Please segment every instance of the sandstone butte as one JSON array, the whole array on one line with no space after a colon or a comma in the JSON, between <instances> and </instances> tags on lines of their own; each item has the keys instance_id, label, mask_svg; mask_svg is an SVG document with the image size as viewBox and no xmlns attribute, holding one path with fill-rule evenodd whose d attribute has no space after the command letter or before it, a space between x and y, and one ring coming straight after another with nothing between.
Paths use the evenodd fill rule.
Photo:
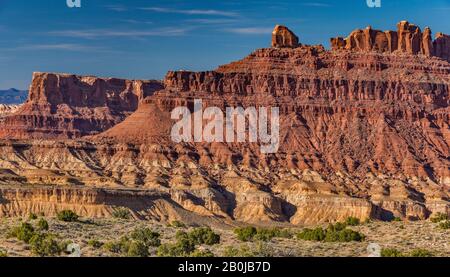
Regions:
<instances>
[{"instance_id":1,"label":"sandstone butte","mask_svg":"<svg viewBox=\"0 0 450 277\"><path fill-rule=\"evenodd\" d=\"M350 216L387 220L397 217L409 220L422 220L437 212L450 214L449 95L450 89L449 36L439 33L433 41L430 28L422 32L419 27L404 21L399 23L397 31L356 30L345 39L337 37L331 40L332 50L300 44L296 35L286 27L278 26L274 29L271 48L259 49L243 59L207 72L169 71L163 81L134 81L49 73L34 73L27 102L15 112L2 118L0 132L0 215L23 215L32 212L42 212L51 215L59 210L69 208L84 216L108 217L117 206L128 207L135 218L161 221L182 220L201 223L218 224L241 222L253 224L313 224L338 221ZM181 104L191 108L194 98L201 98L205 106L279 106L281 116L281 145L278 154L260 155L259 145L251 143L199 143L173 144L169 138L171 126L170 111Z\"/></svg>"}]
</instances>

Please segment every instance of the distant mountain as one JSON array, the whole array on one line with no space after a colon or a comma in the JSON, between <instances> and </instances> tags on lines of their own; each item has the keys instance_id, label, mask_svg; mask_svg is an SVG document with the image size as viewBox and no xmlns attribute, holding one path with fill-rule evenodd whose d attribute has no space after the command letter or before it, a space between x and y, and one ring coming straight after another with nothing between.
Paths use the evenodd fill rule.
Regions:
<instances>
[{"instance_id":1,"label":"distant mountain","mask_svg":"<svg viewBox=\"0 0 450 277\"><path fill-rule=\"evenodd\" d=\"M27 98L28 94L28 91L19 90L12 88L11 89L5 90L0 90L0 104L6 104L10 105L15 104L21 104L25 102Z\"/></svg>"}]
</instances>

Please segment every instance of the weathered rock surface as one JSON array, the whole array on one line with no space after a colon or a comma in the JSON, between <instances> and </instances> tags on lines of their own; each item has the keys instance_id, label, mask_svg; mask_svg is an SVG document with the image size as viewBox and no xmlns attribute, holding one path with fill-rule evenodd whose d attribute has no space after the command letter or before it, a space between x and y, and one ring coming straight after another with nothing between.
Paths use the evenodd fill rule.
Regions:
<instances>
[{"instance_id":1,"label":"weathered rock surface","mask_svg":"<svg viewBox=\"0 0 450 277\"><path fill-rule=\"evenodd\" d=\"M43 73L34 73L27 100L16 113L6 118L0 127L0 138L12 139L33 138L74 138L98 133L106 130L118 123L135 111L140 100L162 88L162 84L158 81L135 81L110 78L106 79L87 76L80 76L65 74Z\"/></svg>"},{"instance_id":2,"label":"weathered rock surface","mask_svg":"<svg viewBox=\"0 0 450 277\"><path fill-rule=\"evenodd\" d=\"M427 27L423 31L417 26L406 21L401 21L397 26L397 31L386 31L374 30L370 26L363 30L358 29L352 32L347 38L339 37L330 39L332 50L340 50L344 49L354 51L368 52L372 51L384 53L391 53L395 52L415 55L420 54L430 57L435 56L450 61L450 40L448 36L439 32L433 42L431 29Z\"/></svg>"},{"instance_id":3,"label":"weathered rock surface","mask_svg":"<svg viewBox=\"0 0 450 277\"><path fill-rule=\"evenodd\" d=\"M290 30L286 27L285 26L277 25L274 29L272 35L272 47L283 48L285 47L294 48L299 46L299 40L297 36Z\"/></svg>"},{"instance_id":4,"label":"weathered rock surface","mask_svg":"<svg viewBox=\"0 0 450 277\"><path fill-rule=\"evenodd\" d=\"M15 112L19 109L20 105L10 105L0 104L0 120L3 117L7 116Z\"/></svg>"},{"instance_id":5,"label":"weathered rock surface","mask_svg":"<svg viewBox=\"0 0 450 277\"><path fill-rule=\"evenodd\" d=\"M327 51L321 46L276 47L258 50L243 59L207 72L168 72L164 81L164 89L137 98L135 112L104 132L74 140L0 140L0 184L18 187L22 185L53 185L69 188L148 191L161 194L163 204L157 206L157 217L152 209L148 211L149 218L161 219L163 214L172 214L171 219L181 212L226 221L236 221L257 224L289 223L294 224L311 224L337 221L348 217L390 219L398 217L414 220L425 219L435 212L449 213L450 209L450 109L450 63L440 58L427 56L425 52L431 51L422 40L417 49L415 42L416 28L403 24L401 37L389 32L378 33L370 28L353 34L353 46L346 51ZM280 150L275 154L261 154L257 143L173 143L169 137L173 121L170 116L172 109L179 106L192 107L194 99L201 99L206 107L280 107ZM38 110L48 102L65 103L72 100L44 88L29 95ZM91 215L107 214L104 201L93 198ZM33 205L26 201L15 204L0 204L5 214L14 213L12 207ZM392 52L396 45L405 45L405 53ZM144 217L148 209L135 208L136 213ZM135 201L125 197L117 203ZM38 200L46 205L52 205L50 200ZM55 209L62 208L67 201L63 200ZM423 36L429 38L430 32L425 29ZM13 117L22 117L20 110ZM43 125L47 124L47 118L42 118ZM149 204L155 200L141 200Z\"/></svg>"}]
</instances>

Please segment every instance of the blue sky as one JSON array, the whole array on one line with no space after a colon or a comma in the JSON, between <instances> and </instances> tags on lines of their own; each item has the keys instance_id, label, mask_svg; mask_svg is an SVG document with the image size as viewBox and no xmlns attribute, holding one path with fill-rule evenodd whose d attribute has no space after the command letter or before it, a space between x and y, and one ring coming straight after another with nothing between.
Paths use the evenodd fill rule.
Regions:
<instances>
[{"instance_id":1,"label":"blue sky","mask_svg":"<svg viewBox=\"0 0 450 277\"><path fill-rule=\"evenodd\" d=\"M302 43L328 45L329 38L338 35L346 35L356 28L363 28L369 25L378 29L395 29L395 24L401 20L408 20L422 27L430 26L434 32L450 33L450 0L382 0L382 8L368 8L365 0L281 0L273 1L239 0L190 0L82 0L82 8L68 8L65 0L0 0L0 89L12 88L27 89L33 71L65 72L69 73L137 79L161 79L168 70L211 70L222 64L242 58L255 49L270 46L271 31L276 24L286 25L297 33Z\"/></svg>"}]
</instances>

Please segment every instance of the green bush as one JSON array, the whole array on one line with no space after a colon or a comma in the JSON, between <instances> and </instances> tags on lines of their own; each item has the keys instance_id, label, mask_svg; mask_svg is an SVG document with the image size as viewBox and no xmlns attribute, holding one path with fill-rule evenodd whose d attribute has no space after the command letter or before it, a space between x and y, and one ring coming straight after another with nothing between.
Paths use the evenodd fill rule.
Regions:
<instances>
[{"instance_id":1,"label":"green bush","mask_svg":"<svg viewBox=\"0 0 450 277\"><path fill-rule=\"evenodd\" d=\"M101 242L95 239L92 239L88 241L88 245L92 247L93 248L97 249L101 248L104 244Z\"/></svg>"},{"instance_id":2,"label":"green bush","mask_svg":"<svg viewBox=\"0 0 450 277\"><path fill-rule=\"evenodd\" d=\"M147 228L136 228L131 234L131 238L134 240L143 242L147 247L157 247L161 245L160 234L156 232L153 232L151 229Z\"/></svg>"},{"instance_id":3,"label":"green bush","mask_svg":"<svg viewBox=\"0 0 450 277\"><path fill-rule=\"evenodd\" d=\"M415 249L407 256L414 257L432 257L434 256L433 253L425 249Z\"/></svg>"},{"instance_id":4,"label":"green bush","mask_svg":"<svg viewBox=\"0 0 450 277\"><path fill-rule=\"evenodd\" d=\"M439 223L439 228L443 229L445 230L450 229L450 220L445 220L447 221L443 221Z\"/></svg>"},{"instance_id":5,"label":"green bush","mask_svg":"<svg viewBox=\"0 0 450 277\"><path fill-rule=\"evenodd\" d=\"M122 219L129 219L131 216L131 211L130 213L129 209L123 207L119 207L112 212L112 216L115 218Z\"/></svg>"},{"instance_id":6,"label":"green bush","mask_svg":"<svg viewBox=\"0 0 450 277\"><path fill-rule=\"evenodd\" d=\"M305 229L301 232L297 234L297 238L303 240L314 241L337 242L363 241L365 236L358 232L345 228L346 224L340 223L336 224L330 224L325 230L319 227L314 229Z\"/></svg>"},{"instance_id":7,"label":"green bush","mask_svg":"<svg viewBox=\"0 0 450 277\"><path fill-rule=\"evenodd\" d=\"M345 222L346 225L349 226L356 226L360 225L360 220L358 218L354 217L348 217Z\"/></svg>"},{"instance_id":8,"label":"green bush","mask_svg":"<svg viewBox=\"0 0 450 277\"><path fill-rule=\"evenodd\" d=\"M29 220L36 220L38 218L36 214L34 213L30 213L29 216Z\"/></svg>"},{"instance_id":9,"label":"green bush","mask_svg":"<svg viewBox=\"0 0 450 277\"><path fill-rule=\"evenodd\" d=\"M254 254L247 245L242 245L238 248L236 248L232 246L228 246L224 248L223 255L225 257L254 257Z\"/></svg>"},{"instance_id":10,"label":"green bush","mask_svg":"<svg viewBox=\"0 0 450 277\"><path fill-rule=\"evenodd\" d=\"M172 221L169 225L169 227L178 228L186 228L186 226L183 222L175 220L176 221Z\"/></svg>"},{"instance_id":11,"label":"green bush","mask_svg":"<svg viewBox=\"0 0 450 277\"><path fill-rule=\"evenodd\" d=\"M195 251L195 245L189 239L185 238L180 238L176 243L170 244L162 244L157 250L157 256L162 257L187 257L191 255L191 253Z\"/></svg>"},{"instance_id":12,"label":"green bush","mask_svg":"<svg viewBox=\"0 0 450 277\"><path fill-rule=\"evenodd\" d=\"M237 236L238 239L245 242L250 241L252 241L254 237L257 233L257 229L254 227L248 226L250 227L236 228L234 231L234 232Z\"/></svg>"},{"instance_id":13,"label":"green bush","mask_svg":"<svg viewBox=\"0 0 450 277\"><path fill-rule=\"evenodd\" d=\"M7 257L7 251L2 249L0 249L0 258L4 258Z\"/></svg>"},{"instance_id":14,"label":"green bush","mask_svg":"<svg viewBox=\"0 0 450 277\"><path fill-rule=\"evenodd\" d=\"M395 217L391 220L394 222L402 222L402 219L399 217Z\"/></svg>"},{"instance_id":15,"label":"green bush","mask_svg":"<svg viewBox=\"0 0 450 277\"><path fill-rule=\"evenodd\" d=\"M438 222L449 220L449 218L447 214L441 213L436 213L431 219L430 217L431 222L436 223L440 223Z\"/></svg>"},{"instance_id":16,"label":"green bush","mask_svg":"<svg viewBox=\"0 0 450 277\"><path fill-rule=\"evenodd\" d=\"M200 245L204 244L209 245L219 244L220 242L220 235L214 233L212 229L208 227L204 227L200 228L196 228L189 233L188 234L189 239L191 239L195 245Z\"/></svg>"},{"instance_id":17,"label":"green bush","mask_svg":"<svg viewBox=\"0 0 450 277\"><path fill-rule=\"evenodd\" d=\"M122 245L120 241L112 241L105 243L103 246L104 249L112 253L116 253L117 254L121 253Z\"/></svg>"},{"instance_id":18,"label":"green bush","mask_svg":"<svg viewBox=\"0 0 450 277\"><path fill-rule=\"evenodd\" d=\"M321 228L311 229L306 228L301 232L297 234L298 239L310 241L322 241L324 240L326 236L326 232Z\"/></svg>"},{"instance_id":19,"label":"green bush","mask_svg":"<svg viewBox=\"0 0 450 277\"><path fill-rule=\"evenodd\" d=\"M148 257L149 255L148 247L147 246L144 242L140 241L131 241L128 246L127 256L132 257Z\"/></svg>"},{"instance_id":20,"label":"green bush","mask_svg":"<svg viewBox=\"0 0 450 277\"><path fill-rule=\"evenodd\" d=\"M266 243L262 241L258 241L256 244L252 245L251 249L248 245L242 245L237 248L236 248L232 246L228 246L224 249L223 254L224 257L272 257L275 250Z\"/></svg>"},{"instance_id":21,"label":"green bush","mask_svg":"<svg viewBox=\"0 0 450 277\"><path fill-rule=\"evenodd\" d=\"M49 225L47 221L43 218L42 218L38 221L37 225L38 229L42 231L48 231L49 229Z\"/></svg>"},{"instance_id":22,"label":"green bush","mask_svg":"<svg viewBox=\"0 0 450 277\"><path fill-rule=\"evenodd\" d=\"M283 238L292 238L292 233L288 229L272 228L263 228L247 227L242 228L238 228L234 230L234 232L239 240L246 242L251 241L263 241L267 242L276 237Z\"/></svg>"},{"instance_id":23,"label":"green bush","mask_svg":"<svg viewBox=\"0 0 450 277\"><path fill-rule=\"evenodd\" d=\"M35 233L31 239L30 238L30 243L32 251L34 254L42 257L51 256L55 256L59 255L62 251L63 249L60 248L60 246L54 236L54 235L46 233Z\"/></svg>"},{"instance_id":24,"label":"green bush","mask_svg":"<svg viewBox=\"0 0 450 277\"><path fill-rule=\"evenodd\" d=\"M78 221L79 216L73 211L69 210L65 210L58 212L57 215L58 220L66 222L74 222Z\"/></svg>"},{"instance_id":25,"label":"green bush","mask_svg":"<svg viewBox=\"0 0 450 277\"><path fill-rule=\"evenodd\" d=\"M197 250L193 251L190 255L190 257L214 257L214 255L211 251L207 250Z\"/></svg>"},{"instance_id":26,"label":"green bush","mask_svg":"<svg viewBox=\"0 0 450 277\"><path fill-rule=\"evenodd\" d=\"M160 246L161 242L159 233L154 232L148 228L136 228L130 235L130 237L126 236L121 237L118 241L113 241L105 243L103 246L107 251L117 254L120 254L133 257L145 257L149 256L149 247L155 247ZM92 241L91 243L93 247L97 248L101 247L100 242Z\"/></svg>"},{"instance_id":27,"label":"green bush","mask_svg":"<svg viewBox=\"0 0 450 277\"><path fill-rule=\"evenodd\" d=\"M16 227L12 229L9 235L9 236L17 238L17 239L26 242L24 243L29 243L30 239L32 238L35 233L35 231L32 225L28 223L22 223L21 225Z\"/></svg>"},{"instance_id":28,"label":"green bush","mask_svg":"<svg viewBox=\"0 0 450 277\"><path fill-rule=\"evenodd\" d=\"M398 250L394 248L383 248L381 251L381 256L384 257L403 257L403 254Z\"/></svg>"}]
</instances>

